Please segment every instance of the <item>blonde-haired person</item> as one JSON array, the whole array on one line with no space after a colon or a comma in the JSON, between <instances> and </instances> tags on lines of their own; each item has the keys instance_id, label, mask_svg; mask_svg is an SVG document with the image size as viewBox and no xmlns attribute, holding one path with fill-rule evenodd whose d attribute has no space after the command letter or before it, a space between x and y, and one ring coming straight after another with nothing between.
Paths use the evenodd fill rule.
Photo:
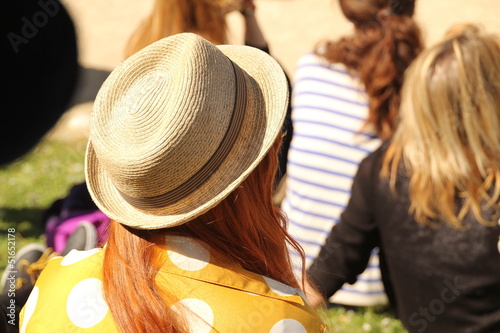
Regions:
<instances>
[{"instance_id":1,"label":"blonde-haired person","mask_svg":"<svg viewBox=\"0 0 500 333\"><path fill-rule=\"evenodd\" d=\"M352 34L341 39L320 44L314 51L306 54L299 60L293 85L292 108L293 136L288 155L286 194L282 206L290 221L290 233L304 248L308 266L316 258L328 235L332 232L348 202L353 178L362 159L380 146L382 140L389 138L393 132L395 118L398 112L403 73L423 48L420 29L413 18L415 0L339 0L340 9L353 26ZM375 250L370 263L355 285L346 285L329 301L338 304L356 306L369 306L387 304L392 297L386 273L380 271L378 258ZM300 255L292 253L299 261L296 271L300 271Z\"/></svg>"},{"instance_id":2,"label":"blonde-haired person","mask_svg":"<svg viewBox=\"0 0 500 333\"><path fill-rule=\"evenodd\" d=\"M128 57L151 43L174 34L185 32L190 32L198 34L216 45L228 44L228 31L226 15L234 11L241 11L245 24L244 36L246 45L256 47L268 53L268 46L255 16L256 7L253 0L155 0L151 13L148 16L133 33L125 50L125 56Z\"/></svg>"},{"instance_id":3,"label":"blonde-haired person","mask_svg":"<svg viewBox=\"0 0 500 333\"><path fill-rule=\"evenodd\" d=\"M352 283L366 266L371 249L378 245L393 284L398 316L410 332L500 332L500 83L500 49L498 36L485 34L474 25L462 25L451 30L443 41L423 52L411 66L405 78L399 121L394 137L363 161L354 181L351 199L337 226L308 272L311 279L319 288L324 297L332 295L346 282Z\"/></svg>"},{"instance_id":4,"label":"blonde-haired person","mask_svg":"<svg viewBox=\"0 0 500 333\"><path fill-rule=\"evenodd\" d=\"M182 33L160 40L131 56L113 71L99 91L91 117L90 135L86 157L86 180L93 199L100 209L112 219L109 238L105 247L87 251L72 251L65 257L51 260L40 276L21 315L21 332L198 332L323 332L327 329L314 310L310 307L295 278L289 261L287 246L299 247L287 233L285 218L272 203L272 189L281 137L281 126L286 112L288 91L285 75L277 62L264 52L248 46L216 46L196 34Z\"/></svg>"}]
</instances>

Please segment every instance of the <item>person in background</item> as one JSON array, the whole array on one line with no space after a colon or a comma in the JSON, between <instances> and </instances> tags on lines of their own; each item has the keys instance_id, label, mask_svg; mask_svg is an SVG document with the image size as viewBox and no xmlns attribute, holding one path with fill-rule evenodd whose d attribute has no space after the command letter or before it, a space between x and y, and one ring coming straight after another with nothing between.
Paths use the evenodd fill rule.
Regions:
<instances>
[{"instance_id":1,"label":"person in background","mask_svg":"<svg viewBox=\"0 0 500 333\"><path fill-rule=\"evenodd\" d=\"M292 100L292 117L294 132L288 156L286 195L282 207L290 221L289 231L305 250L308 265L316 258L325 240L337 222L349 199L352 181L361 160L380 145L382 139L390 138L394 129L394 119L398 112L403 74L409 65L424 47L419 27L412 18L415 5L414 1L364 0L338 0L345 17L353 24L353 34L336 41L330 41L320 44L313 52L305 54L299 61L296 72ZM391 297L387 280L382 281L375 249L370 263L355 285L346 285L331 299L332 303L353 306L367 306L387 304L387 296ZM300 264L295 270L300 274ZM292 250L292 256L300 258Z\"/></svg>"},{"instance_id":2,"label":"person in background","mask_svg":"<svg viewBox=\"0 0 500 333\"><path fill-rule=\"evenodd\" d=\"M308 271L311 281L318 286L323 298L332 295L346 282L352 283L367 265L371 250L379 245L381 260L385 263L393 285L397 315L409 332L500 332L500 84L500 38L496 35L488 35L473 25L460 25L451 29L443 41L423 52L411 66L406 76L403 88L399 121L393 138L363 161L354 180L351 199L334 231L328 238L318 257ZM322 298L314 297L312 303L317 305Z\"/></svg>"},{"instance_id":3,"label":"person in background","mask_svg":"<svg viewBox=\"0 0 500 333\"><path fill-rule=\"evenodd\" d=\"M94 202L111 220L107 246L87 251L73 251L63 258L52 259L42 272L21 314L22 332L57 332L79 330L91 332L119 331L124 332L325 332L326 328L314 309L310 307L293 273L288 255L288 245L300 250L300 246L287 234L285 217L272 203L272 191L288 98L287 82L283 71L277 62L267 54L253 47L229 45L216 46L196 34L180 33L155 42L128 58L111 73L99 92L91 117L90 135L86 156L86 181Z\"/></svg>"},{"instance_id":4,"label":"person in background","mask_svg":"<svg viewBox=\"0 0 500 333\"><path fill-rule=\"evenodd\" d=\"M150 14L133 33L125 50L125 56L128 57L146 46L165 37L182 32L190 32L198 34L216 45L228 44L228 29L226 19L227 14L237 10L242 13L245 24L245 44L268 52L268 46L255 16L256 7L253 0L194 0L190 1L180 0L156 0Z\"/></svg>"}]
</instances>

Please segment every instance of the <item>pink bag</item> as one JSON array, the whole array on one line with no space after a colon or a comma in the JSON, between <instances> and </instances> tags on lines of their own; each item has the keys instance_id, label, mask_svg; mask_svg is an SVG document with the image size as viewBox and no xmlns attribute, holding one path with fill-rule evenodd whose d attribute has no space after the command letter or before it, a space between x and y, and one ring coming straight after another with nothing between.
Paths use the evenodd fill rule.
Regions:
<instances>
[{"instance_id":1,"label":"pink bag","mask_svg":"<svg viewBox=\"0 0 500 333\"><path fill-rule=\"evenodd\" d=\"M108 235L109 218L103 213L98 208L92 200L85 183L80 183L72 186L67 196L56 200L52 204L44 213L42 217L42 224L45 228L46 242L48 247L52 247L55 251L61 253L65 247L69 237L79 226L83 222L88 222L95 226L97 230L97 240L98 244L103 244L106 242Z\"/></svg>"},{"instance_id":2,"label":"pink bag","mask_svg":"<svg viewBox=\"0 0 500 333\"><path fill-rule=\"evenodd\" d=\"M109 218L99 210L95 210L95 211L88 213L65 218L62 218L58 216L53 216L48 220L45 229L47 247L52 247L57 252L61 253L65 247L68 238L78 227L83 222L88 222L94 225L97 230L98 240L98 244L103 244L106 242L108 235Z\"/></svg>"}]
</instances>

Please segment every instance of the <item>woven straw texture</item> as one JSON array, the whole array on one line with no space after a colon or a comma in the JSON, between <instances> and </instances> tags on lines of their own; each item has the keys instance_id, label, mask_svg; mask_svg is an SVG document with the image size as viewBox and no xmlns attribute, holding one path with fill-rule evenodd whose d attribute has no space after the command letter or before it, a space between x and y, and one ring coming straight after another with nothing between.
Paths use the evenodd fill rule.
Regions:
<instances>
[{"instance_id":1,"label":"woven straw texture","mask_svg":"<svg viewBox=\"0 0 500 333\"><path fill-rule=\"evenodd\" d=\"M101 210L111 218L128 226L144 229L156 229L180 225L202 214L219 203L244 180L262 159L280 132L286 109L288 92L285 76L276 61L260 50L245 46L215 46L197 35L184 33L163 39L147 47L128 59L115 69L100 89L91 117L90 137L86 157L86 178L92 197ZM125 197L137 198L147 203L148 199L176 189L197 174L218 149L225 136L234 113L237 86L232 61L242 69L246 90L246 100L241 127L229 153L212 174L193 191L176 201L163 205L132 205Z\"/></svg>"}]
</instances>

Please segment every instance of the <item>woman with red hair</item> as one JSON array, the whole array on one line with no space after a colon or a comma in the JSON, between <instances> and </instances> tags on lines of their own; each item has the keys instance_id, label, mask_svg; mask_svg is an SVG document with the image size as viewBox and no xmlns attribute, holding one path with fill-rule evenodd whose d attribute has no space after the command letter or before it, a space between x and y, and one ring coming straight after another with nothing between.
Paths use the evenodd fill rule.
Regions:
<instances>
[{"instance_id":1,"label":"woman with red hair","mask_svg":"<svg viewBox=\"0 0 500 333\"><path fill-rule=\"evenodd\" d=\"M286 112L288 92L285 75L275 60L261 50L245 46L216 46L196 34L182 33L160 40L135 53L113 71L100 90L91 117L90 135L86 157L86 181L93 200L111 220L109 240L104 247L88 251L74 251L64 257L51 260L40 276L23 311L21 331L64 332L78 329L91 332L325 332L326 328L303 294L290 265L287 247L300 248L287 233L285 217L272 204L272 193L283 120Z\"/></svg>"}]
</instances>

